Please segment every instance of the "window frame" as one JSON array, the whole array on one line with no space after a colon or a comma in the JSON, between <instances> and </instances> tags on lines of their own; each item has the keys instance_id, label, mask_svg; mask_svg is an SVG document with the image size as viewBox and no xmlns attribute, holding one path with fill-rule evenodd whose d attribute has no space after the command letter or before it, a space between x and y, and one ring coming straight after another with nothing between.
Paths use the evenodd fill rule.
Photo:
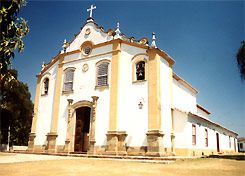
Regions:
<instances>
[{"instance_id":1,"label":"window frame","mask_svg":"<svg viewBox=\"0 0 245 176\"><path fill-rule=\"evenodd\" d=\"M75 68L73 67L69 67L67 68L62 72L64 72L63 77L63 91L61 92L66 93L72 93L74 89L74 82L75 72ZM70 80L67 81L66 78L67 80L67 74L69 73L73 73L72 77L72 81ZM71 85L71 89L67 90L69 89L66 88L68 84L70 84L71 82L72 87Z\"/></svg>"},{"instance_id":2,"label":"window frame","mask_svg":"<svg viewBox=\"0 0 245 176\"><path fill-rule=\"evenodd\" d=\"M196 145L196 133L197 129L196 131L196 125L194 124L192 124L192 144L193 146ZM193 134L193 132L194 132L194 133Z\"/></svg>"},{"instance_id":3,"label":"window frame","mask_svg":"<svg viewBox=\"0 0 245 176\"><path fill-rule=\"evenodd\" d=\"M132 61L132 83L139 83L146 82L148 77L148 57L149 57L148 55L144 53L139 53L141 54L137 54L132 58L131 63ZM137 68L137 64L142 61L143 61L144 61L144 80L137 80L137 73L136 75Z\"/></svg>"},{"instance_id":4,"label":"window frame","mask_svg":"<svg viewBox=\"0 0 245 176\"><path fill-rule=\"evenodd\" d=\"M80 50L83 55L87 57L88 56L92 53L93 47L94 45L92 41L86 41L83 43L82 44L80 47ZM86 53L86 49L89 48L90 49L88 53Z\"/></svg>"},{"instance_id":5,"label":"window frame","mask_svg":"<svg viewBox=\"0 0 245 176\"><path fill-rule=\"evenodd\" d=\"M110 60L104 59L105 60L101 60L96 63L96 78L95 87L96 89L101 88L107 88L109 87L109 83L110 67ZM107 73L103 74L100 74L99 76L99 67L103 65L106 65L107 69ZM106 84L99 84L99 79L104 77L105 77L106 77Z\"/></svg>"},{"instance_id":6,"label":"window frame","mask_svg":"<svg viewBox=\"0 0 245 176\"><path fill-rule=\"evenodd\" d=\"M40 91L41 96L47 96L49 94L50 88L50 75L52 75L48 72L46 73L45 73L41 79L40 83L40 87L41 93ZM45 92L45 83L44 83L47 78L48 80L48 90L46 94Z\"/></svg>"},{"instance_id":7,"label":"window frame","mask_svg":"<svg viewBox=\"0 0 245 176\"><path fill-rule=\"evenodd\" d=\"M205 137L205 147L208 147L208 130L209 129L205 128L205 135L204 133Z\"/></svg>"},{"instance_id":8,"label":"window frame","mask_svg":"<svg viewBox=\"0 0 245 176\"><path fill-rule=\"evenodd\" d=\"M231 136L229 136L229 148L231 148Z\"/></svg>"},{"instance_id":9,"label":"window frame","mask_svg":"<svg viewBox=\"0 0 245 176\"><path fill-rule=\"evenodd\" d=\"M49 78L47 77L45 77L43 81L43 95L48 95L49 89ZM47 80L47 84L46 82ZM47 89L47 90L46 91L46 89Z\"/></svg>"},{"instance_id":10,"label":"window frame","mask_svg":"<svg viewBox=\"0 0 245 176\"><path fill-rule=\"evenodd\" d=\"M146 66L146 62L143 60L141 60L135 63L135 73L136 81L145 81L146 79L145 77L146 73L145 75L146 71L145 66ZM142 68L143 72L143 77L145 78L141 79L138 79L138 77L139 77L137 72L138 70L137 69L139 68L137 68L140 63L144 63L143 66L144 64L144 68Z\"/></svg>"}]
</instances>

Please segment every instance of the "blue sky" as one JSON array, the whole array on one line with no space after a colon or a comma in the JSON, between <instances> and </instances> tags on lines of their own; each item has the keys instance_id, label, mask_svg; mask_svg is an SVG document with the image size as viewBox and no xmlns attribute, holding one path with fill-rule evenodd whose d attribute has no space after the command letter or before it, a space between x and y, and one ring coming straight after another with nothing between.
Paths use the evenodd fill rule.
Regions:
<instances>
[{"instance_id":1,"label":"blue sky","mask_svg":"<svg viewBox=\"0 0 245 176\"><path fill-rule=\"evenodd\" d=\"M43 61L47 63L62 49L61 47L65 38L69 41L77 34L85 22L89 15L86 10L92 4L98 6L93 15L95 21L99 26L103 26L105 30L116 27L116 23L120 21L120 30L128 36L133 36L137 39L144 37L151 39L151 33L156 31L157 46L168 53L176 62L174 66L174 71L188 82L199 91L197 102L208 109L212 114L211 119L238 133L241 136L245 136L245 82L241 81L237 66L235 57L241 41L245 39L244 18L245 14L245 5L244 1L115 1L29 1L19 14L27 20L30 28L30 32L24 39L25 45L25 49L23 53L17 54L12 65L19 71L19 79L28 85L34 101L35 93L36 76L39 72Z\"/></svg>"}]
</instances>

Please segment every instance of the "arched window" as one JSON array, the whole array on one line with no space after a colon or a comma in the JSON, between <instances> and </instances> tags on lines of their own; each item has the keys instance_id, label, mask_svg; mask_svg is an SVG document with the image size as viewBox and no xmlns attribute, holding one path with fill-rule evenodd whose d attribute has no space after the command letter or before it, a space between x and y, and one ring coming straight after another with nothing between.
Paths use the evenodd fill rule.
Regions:
<instances>
[{"instance_id":1,"label":"arched window","mask_svg":"<svg viewBox=\"0 0 245 176\"><path fill-rule=\"evenodd\" d=\"M43 82L43 93L44 95L48 94L49 84L49 79L47 78L45 78Z\"/></svg>"},{"instance_id":2,"label":"arched window","mask_svg":"<svg viewBox=\"0 0 245 176\"><path fill-rule=\"evenodd\" d=\"M66 92L73 91L73 86L74 72L76 70L72 69L67 69L69 70L65 71L64 80L64 84L63 91Z\"/></svg>"},{"instance_id":3,"label":"arched window","mask_svg":"<svg viewBox=\"0 0 245 176\"><path fill-rule=\"evenodd\" d=\"M145 62L143 61L138 61L140 62L136 63L136 79L139 80L145 80Z\"/></svg>"},{"instance_id":4,"label":"arched window","mask_svg":"<svg viewBox=\"0 0 245 176\"><path fill-rule=\"evenodd\" d=\"M96 85L99 86L108 86L108 69L109 63L107 62L102 62L98 64L97 67L97 81Z\"/></svg>"}]
</instances>

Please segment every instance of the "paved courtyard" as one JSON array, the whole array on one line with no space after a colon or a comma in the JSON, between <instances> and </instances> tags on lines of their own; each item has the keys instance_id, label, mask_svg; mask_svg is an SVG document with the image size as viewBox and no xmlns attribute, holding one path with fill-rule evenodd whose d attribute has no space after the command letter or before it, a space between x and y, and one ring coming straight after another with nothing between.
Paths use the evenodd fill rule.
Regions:
<instances>
[{"instance_id":1,"label":"paved courtyard","mask_svg":"<svg viewBox=\"0 0 245 176\"><path fill-rule=\"evenodd\" d=\"M245 176L245 161L241 161L224 159L198 159L183 161L178 161L170 164L154 163L145 163L142 161L103 159L94 159L75 157L56 156L27 154L10 154L0 153L0 176L31 176L35 175L42 176L58 175L63 176L79 176L83 175L90 176L132 176L147 176L151 175L162 176L210 176L214 175L217 176Z\"/></svg>"}]
</instances>

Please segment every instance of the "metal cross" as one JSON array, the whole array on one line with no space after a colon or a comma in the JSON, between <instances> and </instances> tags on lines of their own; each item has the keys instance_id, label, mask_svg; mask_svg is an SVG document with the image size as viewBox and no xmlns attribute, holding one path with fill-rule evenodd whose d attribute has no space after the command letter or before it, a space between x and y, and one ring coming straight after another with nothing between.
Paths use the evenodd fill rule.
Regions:
<instances>
[{"instance_id":1,"label":"metal cross","mask_svg":"<svg viewBox=\"0 0 245 176\"><path fill-rule=\"evenodd\" d=\"M90 15L89 15L91 19L92 17L92 12L95 8L96 10L96 6L90 5L92 6L88 9L87 10L88 13L90 10Z\"/></svg>"}]
</instances>

